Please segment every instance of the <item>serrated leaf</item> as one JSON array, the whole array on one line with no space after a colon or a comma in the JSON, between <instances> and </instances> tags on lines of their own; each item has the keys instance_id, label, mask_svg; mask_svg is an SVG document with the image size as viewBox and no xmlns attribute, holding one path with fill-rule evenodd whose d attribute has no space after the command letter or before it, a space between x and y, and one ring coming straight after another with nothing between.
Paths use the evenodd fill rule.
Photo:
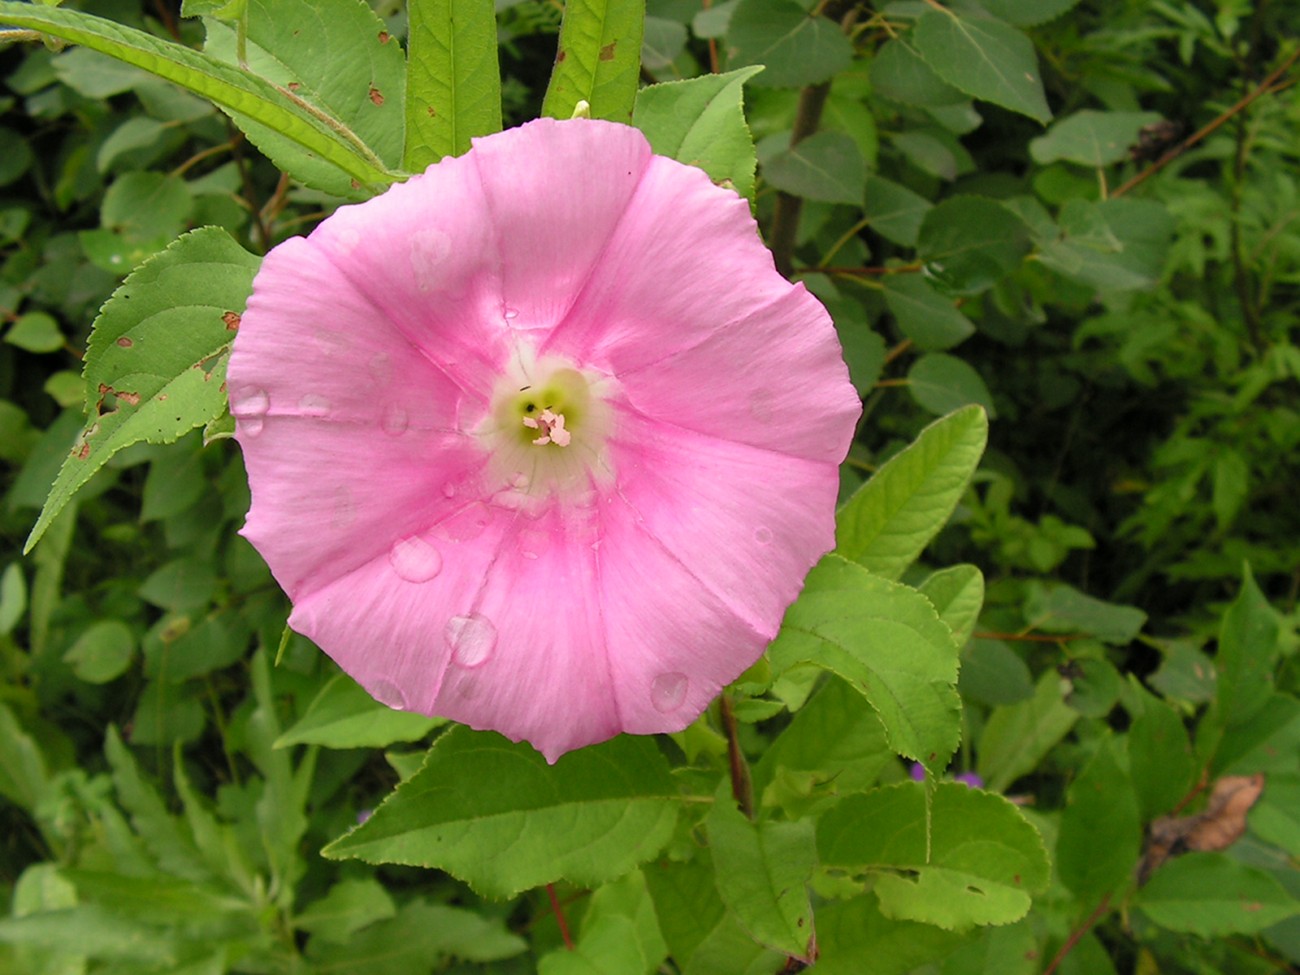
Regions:
<instances>
[{"instance_id":1,"label":"serrated leaf","mask_svg":"<svg viewBox=\"0 0 1300 975\"><path fill-rule=\"evenodd\" d=\"M818 912L818 937L820 956L815 971L819 975L907 975L943 958L966 940L963 936L934 925L888 918L881 913L874 898L857 897L847 900L831 901L821 906Z\"/></svg>"},{"instance_id":2,"label":"serrated leaf","mask_svg":"<svg viewBox=\"0 0 1300 975\"><path fill-rule=\"evenodd\" d=\"M990 288L1017 268L1031 245L1027 228L1018 215L994 200L974 195L960 195L946 199L925 213L917 239L918 258L925 263L927 274L945 290L962 295L975 294Z\"/></svg>"},{"instance_id":3,"label":"serrated leaf","mask_svg":"<svg viewBox=\"0 0 1300 975\"><path fill-rule=\"evenodd\" d=\"M884 297L900 331L922 351L942 351L956 346L975 332L975 326L954 304L953 300L941 294L919 274L895 274L884 278Z\"/></svg>"},{"instance_id":4,"label":"serrated leaf","mask_svg":"<svg viewBox=\"0 0 1300 975\"><path fill-rule=\"evenodd\" d=\"M1223 854L1191 852L1167 861L1138 893L1134 903L1155 922L1168 929L1208 937L1253 934L1300 912L1300 902L1291 896L1274 877L1260 869L1231 859Z\"/></svg>"},{"instance_id":5,"label":"serrated leaf","mask_svg":"<svg viewBox=\"0 0 1300 975\"><path fill-rule=\"evenodd\" d=\"M591 117L626 123L631 122L639 83L640 60L644 29L645 0L570 0L565 4L555 64L543 103L543 115L564 119L571 117L579 101L588 102Z\"/></svg>"},{"instance_id":6,"label":"serrated leaf","mask_svg":"<svg viewBox=\"0 0 1300 975\"><path fill-rule=\"evenodd\" d=\"M292 93L208 55L107 20L71 10L42 7L10 0L0 0L0 23L34 30L101 52L138 67L208 99L224 109L248 117L316 156L370 193L379 191L397 178L361 140L336 119L325 119L296 101Z\"/></svg>"},{"instance_id":7,"label":"serrated leaf","mask_svg":"<svg viewBox=\"0 0 1300 975\"><path fill-rule=\"evenodd\" d=\"M754 195L755 155L753 140L743 114L743 83L764 69L753 67L722 74L710 74L691 79L648 86L638 91L632 123L645 134L654 152L703 169L715 183L729 181L739 194L752 200Z\"/></svg>"},{"instance_id":8,"label":"serrated leaf","mask_svg":"<svg viewBox=\"0 0 1300 975\"><path fill-rule=\"evenodd\" d=\"M1042 838L1011 802L1002 797L957 783L936 783L929 816L926 811L926 786L921 783L907 782L846 798L822 815L817 825L817 851L823 865L874 875L874 888L884 914L895 919L919 921L958 931L979 924L1008 924L1024 916L1030 907L1030 894L1045 889L1050 873Z\"/></svg>"},{"instance_id":9,"label":"serrated leaf","mask_svg":"<svg viewBox=\"0 0 1300 975\"><path fill-rule=\"evenodd\" d=\"M1091 596L1065 584L1034 584L1029 591L1024 607L1024 616L1032 627L1045 633L1062 634L1086 634L1113 645L1123 646L1136 639L1147 619L1147 614L1136 607L1110 603Z\"/></svg>"},{"instance_id":10,"label":"serrated leaf","mask_svg":"<svg viewBox=\"0 0 1300 975\"><path fill-rule=\"evenodd\" d=\"M731 785L724 781L720 786L712 808L705 821L715 869L715 880L721 897L756 941L808 964L815 956L812 908L807 888L817 862L812 819L752 822L737 809L729 794Z\"/></svg>"},{"instance_id":11,"label":"serrated leaf","mask_svg":"<svg viewBox=\"0 0 1300 975\"><path fill-rule=\"evenodd\" d=\"M1056 865L1062 881L1082 903L1093 904L1131 879L1140 853L1142 830L1137 800L1130 778L1117 759L1118 748L1112 739L1106 739L1069 788L1066 808L1062 813L1056 851Z\"/></svg>"},{"instance_id":12,"label":"serrated leaf","mask_svg":"<svg viewBox=\"0 0 1300 975\"><path fill-rule=\"evenodd\" d=\"M936 774L946 766L958 743L960 703L956 694L957 654L949 631L926 598L911 588L887 580L832 554L811 570L800 598L788 609L780 632L768 651L773 667L780 669L807 662L838 674L865 696L880 718L891 746L899 753L923 763Z\"/></svg>"},{"instance_id":13,"label":"serrated leaf","mask_svg":"<svg viewBox=\"0 0 1300 975\"><path fill-rule=\"evenodd\" d=\"M913 31L913 41L918 52L938 75L954 87L975 98L991 102L1044 123L1051 118L1038 69L1033 45L1025 34L1001 21L985 17L963 16L948 10L931 9L921 14Z\"/></svg>"},{"instance_id":14,"label":"serrated leaf","mask_svg":"<svg viewBox=\"0 0 1300 975\"><path fill-rule=\"evenodd\" d=\"M29 551L81 487L118 451L138 442L167 443L221 415L227 408L224 388L225 352L232 341L239 311L244 307L259 263L220 228L204 228L183 236L131 274L103 307L93 326L84 369L86 410L89 419L60 470L24 549Z\"/></svg>"},{"instance_id":15,"label":"serrated leaf","mask_svg":"<svg viewBox=\"0 0 1300 975\"><path fill-rule=\"evenodd\" d=\"M1060 159L1092 167L1104 167L1128 158L1130 147L1137 141L1140 131L1144 126L1160 121L1161 115L1150 112L1104 112L1086 109L1054 122L1044 135L1031 140L1029 146L1031 157L1041 165L1047 165Z\"/></svg>"},{"instance_id":16,"label":"serrated leaf","mask_svg":"<svg viewBox=\"0 0 1300 975\"><path fill-rule=\"evenodd\" d=\"M1076 6L1081 0L981 0L981 5L987 12L1000 19L1017 26L1036 26L1050 21Z\"/></svg>"},{"instance_id":17,"label":"serrated leaf","mask_svg":"<svg viewBox=\"0 0 1300 975\"><path fill-rule=\"evenodd\" d=\"M853 54L852 45L839 26L825 17L812 15L792 0L742 0L732 14L727 35L728 65L733 68L751 65L764 65L766 70L756 84L765 87L801 87L826 81L850 65Z\"/></svg>"},{"instance_id":18,"label":"serrated leaf","mask_svg":"<svg viewBox=\"0 0 1300 975\"><path fill-rule=\"evenodd\" d=\"M500 72L498 61L495 7L490 0L408 0L408 38L405 167L419 173L442 156L462 154L469 149L471 138L499 132L502 125Z\"/></svg>"},{"instance_id":19,"label":"serrated leaf","mask_svg":"<svg viewBox=\"0 0 1300 975\"><path fill-rule=\"evenodd\" d=\"M870 75L874 90L881 96L908 104L923 107L950 106L969 101L967 95L944 82L916 51L901 38L895 38L882 45L871 60Z\"/></svg>"},{"instance_id":20,"label":"serrated leaf","mask_svg":"<svg viewBox=\"0 0 1300 975\"><path fill-rule=\"evenodd\" d=\"M941 619L952 632L955 645L959 648L964 647L974 629L984 601L984 578L979 569L972 565L957 565L931 574L918 588L935 607Z\"/></svg>"},{"instance_id":21,"label":"serrated leaf","mask_svg":"<svg viewBox=\"0 0 1300 975\"><path fill-rule=\"evenodd\" d=\"M301 744L315 744L337 749L352 748L383 748L395 743L419 740L445 721L413 713L395 711L377 702L347 675L340 673L331 678L312 701L301 719L275 741L275 748Z\"/></svg>"},{"instance_id":22,"label":"serrated leaf","mask_svg":"<svg viewBox=\"0 0 1300 975\"><path fill-rule=\"evenodd\" d=\"M978 407L968 407L931 424L923 430L914 443L891 459L843 505L837 514L836 552L843 557L862 564L876 574L893 580L900 577L947 521L961 497L983 453L988 431L987 415Z\"/></svg>"},{"instance_id":23,"label":"serrated leaf","mask_svg":"<svg viewBox=\"0 0 1300 975\"><path fill-rule=\"evenodd\" d=\"M850 136L840 132L821 131L768 158L764 166L764 179L774 187L792 195L827 203L842 203L857 207L862 205L865 188L865 164L857 144Z\"/></svg>"},{"instance_id":24,"label":"serrated leaf","mask_svg":"<svg viewBox=\"0 0 1300 975\"><path fill-rule=\"evenodd\" d=\"M664 759L651 739L624 737L568 754L551 766L527 744L513 744L498 735L456 727L437 740L420 771L397 788L366 822L326 847L324 854L334 859L356 858L375 863L400 863L441 869L462 879L486 896L507 897L529 888L562 879L590 887L614 878L656 855L670 837L677 815L677 791Z\"/></svg>"}]
</instances>

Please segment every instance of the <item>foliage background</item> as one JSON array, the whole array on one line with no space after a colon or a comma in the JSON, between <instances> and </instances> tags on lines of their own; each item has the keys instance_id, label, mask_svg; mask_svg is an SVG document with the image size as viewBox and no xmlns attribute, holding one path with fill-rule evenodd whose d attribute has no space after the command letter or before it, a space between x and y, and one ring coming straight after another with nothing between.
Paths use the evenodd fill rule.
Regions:
<instances>
[{"instance_id":1,"label":"foliage background","mask_svg":"<svg viewBox=\"0 0 1300 975\"><path fill-rule=\"evenodd\" d=\"M1296 702L1296 602L1300 587L1296 311L1300 295L1300 101L1295 96L1296 8L1276 0L805 4L790 0L650 0L644 21L640 85L766 64L745 83L745 117L756 144L755 210L779 262L829 305L867 412L845 470L840 555L798 605L809 630L846 617L835 602L821 619L816 599L864 568L917 587L940 611L966 600L976 613L958 631L961 742L948 774L975 772L1038 830L1054 865L1027 913L976 927L925 860L868 849L842 821L915 826L908 772L843 665L809 669L793 628L702 723L670 741L615 741L569 782L580 798L619 767L639 831L552 876L523 862L492 872L493 836L466 835L466 861L420 871L351 834L354 860L320 857L403 779L466 781L493 760L507 779L530 758L418 717L378 711L305 640L284 636L285 601L255 553L236 534L249 498L222 418L165 446L138 437L91 476L26 557L19 554L66 456L86 443L82 359L98 309L132 269L193 227L219 226L252 255L312 225L354 189L326 172L306 188L270 163L302 165L289 149L167 82L87 50L15 43L0 50L0 458L4 459L0 591L0 872L11 913L0 925L0 966L19 972L786 971L819 949L818 972L1288 972L1300 968L1300 706ZM398 141L407 17L402 3L271 4L250 0L250 67L278 83L315 58L332 70L357 58L355 38L377 24L369 70L389 83L366 93L379 118L364 136L382 166L415 168L458 146ZM566 109L564 91L547 91L562 8L526 0L496 10L505 124ZM228 5L147 3L93 0L66 5L235 61ZM948 526L892 553L872 539L901 517L859 486L893 457L892 484L920 497L937 472L957 478ZM936 418L975 403L989 414L988 448L968 488L962 466L978 454L975 412L956 413L913 454L900 454ZM973 812L984 799L931 777L925 800ZM729 743L748 769L753 819L725 801L737 774ZM203 235L167 260L210 263L225 245ZM636 121L650 132L681 109L641 96ZM213 289L245 289L253 260L233 260ZM1227 775L1255 799L1214 804L1213 789ZM921 882L920 906L901 907L899 877ZM750 196L744 158L722 177ZM735 76L721 88L721 109L740 98ZM996 868L961 865L992 884Z\"/></svg>"}]
</instances>

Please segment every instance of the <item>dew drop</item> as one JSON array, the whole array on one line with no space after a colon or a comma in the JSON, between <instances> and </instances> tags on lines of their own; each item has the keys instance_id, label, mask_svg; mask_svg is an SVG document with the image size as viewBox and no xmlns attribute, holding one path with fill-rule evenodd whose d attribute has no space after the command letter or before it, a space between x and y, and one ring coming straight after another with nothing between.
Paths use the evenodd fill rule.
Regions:
<instances>
[{"instance_id":1,"label":"dew drop","mask_svg":"<svg viewBox=\"0 0 1300 975\"><path fill-rule=\"evenodd\" d=\"M442 565L442 557L436 546L425 538L418 536L412 536L395 542L389 553L389 561L397 575L408 582L421 583L431 580L440 572Z\"/></svg>"},{"instance_id":2,"label":"dew drop","mask_svg":"<svg viewBox=\"0 0 1300 975\"><path fill-rule=\"evenodd\" d=\"M654 708L663 714L676 710L684 703L689 685L689 680L687 676L679 672L667 672L655 678L651 686L651 702Z\"/></svg>"},{"instance_id":3,"label":"dew drop","mask_svg":"<svg viewBox=\"0 0 1300 975\"><path fill-rule=\"evenodd\" d=\"M401 436L407 429L409 425L409 416L406 410L394 404L387 408L381 420L381 427L386 434L394 437Z\"/></svg>"},{"instance_id":4,"label":"dew drop","mask_svg":"<svg viewBox=\"0 0 1300 975\"><path fill-rule=\"evenodd\" d=\"M765 526L760 526L754 530L754 538L756 542L762 545L769 545L773 540L773 533L771 529Z\"/></svg>"},{"instance_id":5,"label":"dew drop","mask_svg":"<svg viewBox=\"0 0 1300 975\"><path fill-rule=\"evenodd\" d=\"M231 412L239 422L238 427L241 434L250 437L258 435L264 427L264 418L269 408L269 397L265 390L258 388L248 388L232 397Z\"/></svg>"},{"instance_id":6,"label":"dew drop","mask_svg":"<svg viewBox=\"0 0 1300 975\"><path fill-rule=\"evenodd\" d=\"M490 516L486 506L480 502L473 502L450 516L436 527L437 532L447 540L459 542L472 540L482 534L488 523Z\"/></svg>"},{"instance_id":7,"label":"dew drop","mask_svg":"<svg viewBox=\"0 0 1300 975\"><path fill-rule=\"evenodd\" d=\"M456 616L449 619L444 630L444 639L451 650L453 662L464 668L475 668L486 662L495 648L497 639L496 627L486 618L478 614L471 613L463 616Z\"/></svg>"},{"instance_id":8,"label":"dew drop","mask_svg":"<svg viewBox=\"0 0 1300 975\"><path fill-rule=\"evenodd\" d=\"M408 709L409 705L403 691L395 684L390 681L382 679L370 683L368 688L372 696L381 703L397 711L404 711Z\"/></svg>"},{"instance_id":9,"label":"dew drop","mask_svg":"<svg viewBox=\"0 0 1300 975\"><path fill-rule=\"evenodd\" d=\"M264 421L262 417L258 416L240 418L238 427L240 431L244 436L251 437L257 436L262 430L264 426Z\"/></svg>"},{"instance_id":10,"label":"dew drop","mask_svg":"<svg viewBox=\"0 0 1300 975\"><path fill-rule=\"evenodd\" d=\"M442 493L445 498L449 499L454 498L457 492L456 486L453 482L449 480L442 485Z\"/></svg>"},{"instance_id":11,"label":"dew drop","mask_svg":"<svg viewBox=\"0 0 1300 975\"><path fill-rule=\"evenodd\" d=\"M325 416L329 410L329 402L325 397L318 394L306 394L299 401L298 405L302 415L310 417L318 417Z\"/></svg>"},{"instance_id":12,"label":"dew drop","mask_svg":"<svg viewBox=\"0 0 1300 975\"><path fill-rule=\"evenodd\" d=\"M505 307L502 312L503 318L508 322L512 322L518 318L519 313L517 309Z\"/></svg>"}]
</instances>

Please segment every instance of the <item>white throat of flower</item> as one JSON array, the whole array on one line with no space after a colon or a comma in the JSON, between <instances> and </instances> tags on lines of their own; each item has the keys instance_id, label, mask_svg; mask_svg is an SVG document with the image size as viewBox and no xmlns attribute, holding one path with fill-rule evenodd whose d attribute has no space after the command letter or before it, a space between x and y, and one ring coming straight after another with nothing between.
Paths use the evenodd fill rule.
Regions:
<instances>
[{"instance_id":1,"label":"white throat of flower","mask_svg":"<svg viewBox=\"0 0 1300 975\"><path fill-rule=\"evenodd\" d=\"M611 377L579 368L569 360L556 356L537 358L524 349L504 369L493 390L488 414L475 432L490 457L486 475L510 497L504 500L526 509L552 496L577 498L613 478L605 447L612 428L613 413L609 404L618 384Z\"/></svg>"}]
</instances>

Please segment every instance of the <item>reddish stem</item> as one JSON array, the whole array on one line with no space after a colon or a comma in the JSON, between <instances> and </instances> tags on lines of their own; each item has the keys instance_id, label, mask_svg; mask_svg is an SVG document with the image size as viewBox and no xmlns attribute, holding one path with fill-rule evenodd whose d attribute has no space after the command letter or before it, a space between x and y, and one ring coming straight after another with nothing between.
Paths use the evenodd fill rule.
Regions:
<instances>
[{"instance_id":1,"label":"reddish stem","mask_svg":"<svg viewBox=\"0 0 1300 975\"><path fill-rule=\"evenodd\" d=\"M571 935L563 909L559 901L553 884L548 883L545 888L564 943L568 951L575 951L575 945Z\"/></svg>"},{"instance_id":2,"label":"reddish stem","mask_svg":"<svg viewBox=\"0 0 1300 975\"><path fill-rule=\"evenodd\" d=\"M1106 912L1109 907L1111 895L1107 894L1083 923L1070 934L1050 963L1043 971L1043 975L1052 975L1069 953Z\"/></svg>"}]
</instances>

